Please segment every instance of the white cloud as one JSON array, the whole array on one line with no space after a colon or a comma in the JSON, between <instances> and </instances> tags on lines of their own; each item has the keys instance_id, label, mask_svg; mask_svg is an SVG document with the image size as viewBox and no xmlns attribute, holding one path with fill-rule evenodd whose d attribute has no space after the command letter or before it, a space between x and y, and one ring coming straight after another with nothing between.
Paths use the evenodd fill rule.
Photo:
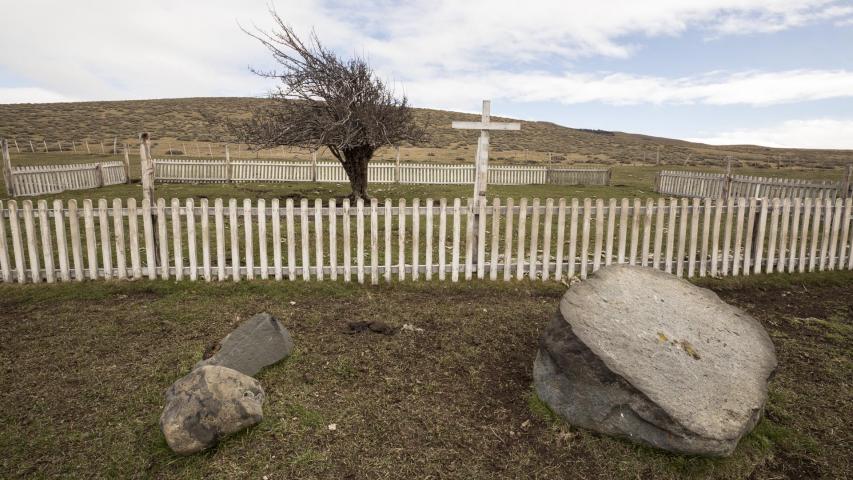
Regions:
<instances>
[{"instance_id":1,"label":"white cloud","mask_svg":"<svg viewBox=\"0 0 853 480\"><path fill-rule=\"evenodd\" d=\"M795 120L787 121L775 126L749 129L742 129L712 134L702 137L685 139L686 140L716 145L752 144L771 147L804 148L822 148L853 149L853 120L821 119L811 119L807 120Z\"/></svg>"},{"instance_id":2,"label":"white cloud","mask_svg":"<svg viewBox=\"0 0 853 480\"><path fill-rule=\"evenodd\" d=\"M36 87L0 87L0 104L15 103L38 103L61 102L66 102L75 101L75 99L56 92Z\"/></svg>"},{"instance_id":3,"label":"white cloud","mask_svg":"<svg viewBox=\"0 0 853 480\"><path fill-rule=\"evenodd\" d=\"M398 3L345 0L272 0L281 16L304 32L314 27L326 43L344 53L367 53L380 72L407 85L439 78L466 78L475 74L497 78L515 72L553 66L559 71L566 69L573 58L594 55L622 58L632 54L637 38L678 35L692 27L722 34L785 29L831 18L841 23L852 8L839 0L617 0L594 2L575 0L539 0L519 5L517 0L424 0ZM270 26L266 0L147 1L88 0L83 7L77 2L30 0L10 4L5 11L7 18L32 20L6 22L0 32L0 42L4 47L0 70L23 86L46 89L68 97L88 99L144 98L211 95L262 95L271 85L247 73L247 65L265 66L270 60L266 52L238 29L236 24ZM646 85L648 78L620 78L618 74L607 83ZM559 77L547 81L559 83Z\"/></svg>"},{"instance_id":4,"label":"white cloud","mask_svg":"<svg viewBox=\"0 0 853 480\"><path fill-rule=\"evenodd\" d=\"M616 105L653 104L692 104L760 106L832 98L853 97L853 71L793 70L780 72L747 72L732 74L716 74L672 79L661 77L632 75L616 73L589 74L567 73L561 75L547 72L517 73L491 72L484 74L425 79L421 81L407 82L406 89L411 98L418 103L453 109L464 109L476 104L479 98L505 99L520 102L543 101L570 104L589 102L599 102Z\"/></svg>"}]
</instances>

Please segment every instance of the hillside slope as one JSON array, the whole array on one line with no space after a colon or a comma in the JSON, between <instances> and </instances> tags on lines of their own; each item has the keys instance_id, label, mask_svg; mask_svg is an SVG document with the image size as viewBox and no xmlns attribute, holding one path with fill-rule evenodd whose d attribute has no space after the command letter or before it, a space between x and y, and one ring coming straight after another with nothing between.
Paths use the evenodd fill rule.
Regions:
<instances>
[{"instance_id":1,"label":"hillside slope","mask_svg":"<svg viewBox=\"0 0 853 480\"><path fill-rule=\"evenodd\" d=\"M15 139L22 143L48 141L78 142L84 139L111 141L114 137L131 142L140 131L150 131L155 139L182 142L220 142L229 140L220 128L209 125L205 118L209 114L234 117L243 115L267 100L254 98L187 98L173 99L35 104L0 104L0 137ZM836 150L778 149L754 146L714 146L628 133L573 129L546 122L524 122L521 132L509 132L492 136L492 146L498 159L529 163L546 159L546 152L554 152L565 156L565 162L616 163L655 163L659 148L663 164L722 165L726 156L732 156L743 164L758 166L777 164L829 168L853 161L853 152ZM428 126L429 141L420 147L444 151L439 156L448 160L467 158L476 140L477 132L450 129L451 120L477 119L476 115L429 109L417 109L417 118Z\"/></svg>"}]
</instances>

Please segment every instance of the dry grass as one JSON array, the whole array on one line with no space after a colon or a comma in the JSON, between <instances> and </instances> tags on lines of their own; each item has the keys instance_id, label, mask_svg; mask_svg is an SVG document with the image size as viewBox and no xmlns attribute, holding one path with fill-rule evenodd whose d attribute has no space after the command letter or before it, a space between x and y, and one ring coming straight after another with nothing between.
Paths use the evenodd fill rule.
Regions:
<instances>
[{"instance_id":1,"label":"dry grass","mask_svg":"<svg viewBox=\"0 0 853 480\"><path fill-rule=\"evenodd\" d=\"M29 140L33 140L37 149L43 148L39 143L45 138L51 151L58 150L56 140L67 142L63 148L71 148L70 141L103 141L107 150L111 149L113 140L133 142L140 131L151 131L156 142L154 153L161 156L170 148L194 155L208 153L207 143L228 141L224 130L205 121L205 115L239 117L266 100L253 98L190 98L129 101L0 105L0 137L18 138L20 148L29 149ZM547 151L565 155L562 164L591 163L632 165L654 163L659 146L663 164L694 166L722 166L726 156L733 156L744 167L765 168L778 165L817 168L832 168L850 162L850 152L834 150L774 149L752 146L733 146L719 147L635 134L566 128L549 122L524 122L521 132L505 132L492 136L493 159L503 163L539 163L547 161ZM450 129L451 120L474 120L478 116L438 110L417 109L417 117L428 127L429 139L425 145L403 148L403 159L410 161L468 161L473 158L477 132ZM386 150L379 153L379 159L393 159L393 152ZM305 158L305 152L286 152L286 155ZM281 152L268 152L264 156L281 155ZM93 146L91 151L100 153L100 146ZM197 150L192 142L201 142Z\"/></svg>"},{"instance_id":2,"label":"dry grass","mask_svg":"<svg viewBox=\"0 0 853 480\"><path fill-rule=\"evenodd\" d=\"M725 478L729 479L842 478L851 476L849 433L853 369L851 365L853 273L778 275L702 282L756 316L771 333L781 365L772 386L766 417L729 459L715 460L667 454L566 426L531 394L531 370L539 331L550 318L565 287L551 283L398 283L374 287L337 283L284 283L250 282L220 284L155 282L95 283L42 286L0 286L0 383L0 476L4 477L267 478ZM292 357L258 375L268 395L262 424L228 440L212 451L187 458L175 457L167 448L157 427L163 391L199 359L207 344L225 335L239 320L264 309L280 317L293 333L297 347ZM424 329L423 334L343 334L347 320L381 320L397 326L408 323Z\"/></svg>"}]
</instances>

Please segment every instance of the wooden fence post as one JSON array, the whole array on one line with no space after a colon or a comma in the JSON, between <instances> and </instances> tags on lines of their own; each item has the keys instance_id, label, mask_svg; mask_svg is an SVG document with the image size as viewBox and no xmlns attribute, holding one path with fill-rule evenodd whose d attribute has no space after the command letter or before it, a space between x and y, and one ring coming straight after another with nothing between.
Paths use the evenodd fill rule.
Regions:
<instances>
[{"instance_id":1,"label":"wooden fence post","mask_svg":"<svg viewBox=\"0 0 853 480\"><path fill-rule=\"evenodd\" d=\"M19 147L16 139L13 139L17 154L18 153L20 153L20 149Z\"/></svg>"},{"instance_id":2,"label":"wooden fence post","mask_svg":"<svg viewBox=\"0 0 853 480\"><path fill-rule=\"evenodd\" d=\"M125 143L123 148L124 152L124 167L126 178L126 183L129 184L131 183L130 172L130 163L129 158L128 145Z\"/></svg>"},{"instance_id":3,"label":"wooden fence post","mask_svg":"<svg viewBox=\"0 0 853 480\"><path fill-rule=\"evenodd\" d=\"M154 205L154 184L155 176L153 160L151 157L150 149L149 136L148 132L143 132L140 136L140 151L141 177L143 192L143 201L148 201L150 205Z\"/></svg>"},{"instance_id":4,"label":"wooden fence post","mask_svg":"<svg viewBox=\"0 0 853 480\"><path fill-rule=\"evenodd\" d=\"M317 182L318 178L317 152L317 150L313 150L311 154L311 168L312 166L311 175L311 182Z\"/></svg>"},{"instance_id":5,"label":"wooden fence post","mask_svg":"<svg viewBox=\"0 0 853 480\"><path fill-rule=\"evenodd\" d=\"M59 141L57 142L59 149L60 150L58 151L63 152L61 141Z\"/></svg>"},{"instance_id":6,"label":"wooden fence post","mask_svg":"<svg viewBox=\"0 0 853 480\"><path fill-rule=\"evenodd\" d=\"M656 155L656 164L659 165L660 165L660 153L661 147L659 146L657 146Z\"/></svg>"},{"instance_id":7,"label":"wooden fence post","mask_svg":"<svg viewBox=\"0 0 853 480\"><path fill-rule=\"evenodd\" d=\"M102 155L106 153L105 152L103 141L99 141Z\"/></svg>"},{"instance_id":8,"label":"wooden fence post","mask_svg":"<svg viewBox=\"0 0 853 480\"><path fill-rule=\"evenodd\" d=\"M401 155L400 150L401 150L399 146L397 146L395 156L395 183L401 183Z\"/></svg>"},{"instance_id":9,"label":"wooden fence post","mask_svg":"<svg viewBox=\"0 0 853 480\"><path fill-rule=\"evenodd\" d=\"M729 155L727 158L726 172L723 180L723 184L722 188L721 197L725 199L729 197L730 187L732 182L731 167L731 158Z\"/></svg>"},{"instance_id":10,"label":"wooden fence post","mask_svg":"<svg viewBox=\"0 0 853 480\"><path fill-rule=\"evenodd\" d=\"M158 224L157 211L154 207L155 203L155 199L154 184L155 176L153 160L151 156L149 138L149 132L143 132L139 135L140 141L140 150L139 150L141 169L141 181L143 192L143 209L147 203L149 207L150 223L156 230ZM149 265L149 270L152 268L158 268L162 266L161 255L153 254L154 266ZM160 252L160 244L159 235L154 234L153 237L154 252Z\"/></svg>"},{"instance_id":11,"label":"wooden fence post","mask_svg":"<svg viewBox=\"0 0 853 480\"><path fill-rule=\"evenodd\" d=\"M90 147L89 149L88 138L87 140L86 138L85 143L87 154L91 154Z\"/></svg>"},{"instance_id":12,"label":"wooden fence post","mask_svg":"<svg viewBox=\"0 0 853 480\"><path fill-rule=\"evenodd\" d=\"M853 192L851 192L851 187L853 187L853 164L848 164L846 170L844 180L842 186L843 190L842 195L845 199L853 196Z\"/></svg>"},{"instance_id":13,"label":"wooden fence post","mask_svg":"<svg viewBox=\"0 0 853 480\"><path fill-rule=\"evenodd\" d=\"M77 152L76 147L76 142L72 140L72 149L75 154Z\"/></svg>"},{"instance_id":14,"label":"wooden fence post","mask_svg":"<svg viewBox=\"0 0 853 480\"><path fill-rule=\"evenodd\" d=\"M29 142L31 149L31 153L35 153L35 150L33 145L32 140L29 140Z\"/></svg>"},{"instance_id":15,"label":"wooden fence post","mask_svg":"<svg viewBox=\"0 0 853 480\"><path fill-rule=\"evenodd\" d=\"M117 137L114 137L113 150L113 155L118 155L117 148Z\"/></svg>"},{"instance_id":16,"label":"wooden fence post","mask_svg":"<svg viewBox=\"0 0 853 480\"><path fill-rule=\"evenodd\" d=\"M103 167L102 163L98 162L95 167L96 171L97 186L99 187L103 187L105 182L104 181Z\"/></svg>"},{"instance_id":17,"label":"wooden fence post","mask_svg":"<svg viewBox=\"0 0 853 480\"><path fill-rule=\"evenodd\" d=\"M608 168L607 170L606 177L606 185L609 186L610 186L611 182L612 170L612 168Z\"/></svg>"},{"instance_id":18,"label":"wooden fence post","mask_svg":"<svg viewBox=\"0 0 853 480\"><path fill-rule=\"evenodd\" d=\"M225 146L225 154L226 176L226 182L231 183L233 178L232 167L229 150L228 143Z\"/></svg>"},{"instance_id":19,"label":"wooden fence post","mask_svg":"<svg viewBox=\"0 0 853 480\"><path fill-rule=\"evenodd\" d=\"M46 140L43 139L44 149L45 153L48 153L49 149L48 148L48 144L47 146Z\"/></svg>"},{"instance_id":20,"label":"wooden fence post","mask_svg":"<svg viewBox=\"0 0 853 480\"><path fill-rule=\"evenodd\" d=\"M195 142L195 144L198 158L199 157L201 157L200 150L200 146L199 148L198 142Z\"/></svg>"},{"instance_id":21,"label":"wooden fence post","mask_svg":"<svg viewBox=\"0 0 853 480\"><path fill-rule=\"evenodd\" d=\"M14 187L12 179L12 173L11 162L8 147L8 143L6 139L2 139L2 160L3 176L6 187L6 190L9 196L15 196Z\"/></svg>"},{"instance_id":22,"label":"wooden fence post","mask_svg":"<svg viewBox=\"0 0 853 480\"><path fill-rule=\"evenodd\" d=\"M213 157L212 148L212 144L210 143L208 143L209 156Z\"/></svg>"}]
</instances>

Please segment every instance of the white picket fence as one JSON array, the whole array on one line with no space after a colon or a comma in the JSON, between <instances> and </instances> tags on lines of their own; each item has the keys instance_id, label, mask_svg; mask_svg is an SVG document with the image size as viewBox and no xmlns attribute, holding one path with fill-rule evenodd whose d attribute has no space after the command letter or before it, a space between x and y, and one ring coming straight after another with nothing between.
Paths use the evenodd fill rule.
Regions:
<instances>
[{"instance_id":1,"label":"white picket fence","mask_svg":"<svg viewBox=\"0 0 853 480\"><path fill-rule=\"evenodd\" d=\"M124 163L120 161L110 161L108 162L63 165L18 166L11 168L11 175L12 191L15 196L31 196L58 193L69 190L91 189L107 185L126 183L127 179L127 174Z\"/></svg>"},{"instance_id":2,"label":"white picket fence","mask_svg":"<svg viewBox=\"0 0 853 480\"><path fill-rule=\"evenodd\" d=\"M381 280L539 279L544 280L586 275L612 263L648 266L686 277L740 275L753 273L853 269L850 199L663 199L581 200L497 199L473 209L458 199L370 202L302 201L231 200L159 200L153 208L132 198L65 203L61 200L0 204L0 276L4 282L48 282L93 279L164 279L215 280L268 279L339 280L377 283Z\"/></svg>"},{"instance_id":3,"label":"white picket fence","mask_svg":"<svg viewBox=\"0 0 853 480\"><path fill-rule=\"evenodd\" d=\"M734 175L729 178L724 174L686 171L660 171L656 180L656 191L664 195L684 196L702 198L720 198L726 194L730 197L799 198L828 198L845 197L845 189L849 191L850 187L843 182ZM728 188L725 187L728 180Z\"/></svg>"},{"instance_id":4,"label":"white picket fence","mask_svg":"<svg viewBox=\"0 0 853 480\"><path fill-rule=\"evenodd\" d=\"M289 162L269 160L229 160L155 159L155 180L159 182L187 182L196 183L241 182L307 182L311 181L341 183L349 182L345 171L339 162ZM416 163L402 164L373 162L368 165L368 183L439 184L473 184L475 171L473 165L459 165ZM568 168L552 169L536 166L513 166L489 165L489 183L493 185L555 184L562 185L608 185L610 178L610 169L592 169Z\"/></svg>"}]
</instances>

